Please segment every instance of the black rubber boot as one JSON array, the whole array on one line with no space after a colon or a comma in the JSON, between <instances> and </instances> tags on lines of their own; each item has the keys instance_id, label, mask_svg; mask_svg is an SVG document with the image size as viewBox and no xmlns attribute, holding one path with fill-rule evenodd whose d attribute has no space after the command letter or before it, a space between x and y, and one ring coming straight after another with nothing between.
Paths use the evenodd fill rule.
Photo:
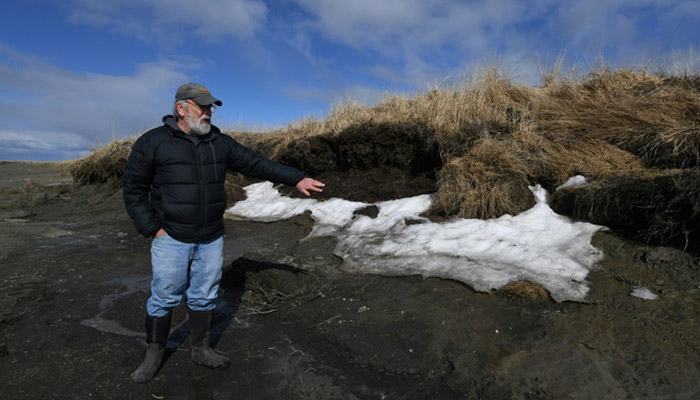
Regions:
<instances>
[{"instance_id":1,"label":"black rubber boot","mask_svg":"<svg viewBox=\"0 0 700 400\"><path fill-rule=\"evenodd\" d=\"M138 368L133 372L132 377L133 381L140 383L144 383L150 381L155 375L161 366L171 323L171 313L164 317L155 317L147 315L145 323L146 329L146 341L149 345L144 359Z\"/></svg>"},{"instance_id":2,"label":"black rubber boot","mask_svg":"<svg viewBox=\"0 0 700 400\"><path fill-rule=\"evenodd\" d=\"M214 311L197 311L189 310L190 332L190 337L192 346L191 357L192 361L200 365L215 369L222 369L230 366L230 358L220 353L213 350L210 345L210 339L211 327L213 319Z\"/></svg>"}]
</instances>

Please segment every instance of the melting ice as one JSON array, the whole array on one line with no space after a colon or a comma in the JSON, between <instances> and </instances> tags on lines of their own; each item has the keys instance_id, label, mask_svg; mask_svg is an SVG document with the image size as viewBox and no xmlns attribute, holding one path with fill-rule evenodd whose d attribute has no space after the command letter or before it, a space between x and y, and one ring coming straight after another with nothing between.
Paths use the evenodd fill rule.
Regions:
<instances>
[{"instance_id":1,"label":"melting ice","mask_svg":"<svg viewBox=\"0 0 700 400\"><path fill-rule=\"evenodd\" d=\"M295 199L283 196L267 181L246 187L247 199L237 203L225 213L229 218L262 221L284 220L309 210L315 222L310 236L333 235L339 239L334 253L343 259L345 267L353 271L389 275L419 275L459 280L480 291L497 290L513 280L529 280L542 284L556 301L583 300L588 290L586 278L589 271L602 256L601 252L590 244L592 235L603 227L583 222L573 222L568 218L554 213L548 205L548 193L538 185L530 188L538 201L534 207L515 216L505 215L496 219L456 219L437 224L419 216L431 206L432 196L426 195L375 203L379 210L376 218L360 215L352 215L354 211L370 204L336 199L321 201L310 199ZM422 222L418 224L406 224L407 219Z\"/></svg>"},{"instance_id":2,"label":"melting ice","mask_svg":"<svg viewBox=\"0 0 700 400\"><path fill-rule=\"evenodd\" d=\"M655 300L659 297L649 289L645 287L634 287L631 293L631 296L646 300Z\"/></svg>"}]
</instances>

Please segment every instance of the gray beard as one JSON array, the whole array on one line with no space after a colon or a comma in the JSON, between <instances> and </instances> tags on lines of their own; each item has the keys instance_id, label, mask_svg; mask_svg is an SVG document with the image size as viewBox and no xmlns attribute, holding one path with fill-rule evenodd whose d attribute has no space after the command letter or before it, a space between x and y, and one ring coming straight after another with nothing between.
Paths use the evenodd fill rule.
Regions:
<instances>
[{"instance_id":1,"label":"gray beard","mask_svg":"<svg viewBox=\"0 0 700 400\"><path fill-rule=\"evenodd\" d=\"M201 136L208 134L210 132L211 126L210 124L202 122L206 115L203 115L197 120L188 115L185 119L187 125L190 132L191 133Z\"/></svg>"}]
</instances>

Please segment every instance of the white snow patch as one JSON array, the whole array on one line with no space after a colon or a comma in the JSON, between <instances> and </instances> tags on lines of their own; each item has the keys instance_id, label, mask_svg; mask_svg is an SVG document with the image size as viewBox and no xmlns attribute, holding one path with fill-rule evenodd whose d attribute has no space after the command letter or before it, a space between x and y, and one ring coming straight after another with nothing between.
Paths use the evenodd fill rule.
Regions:
<instances>
[{"instance_id":1,"label":"white snow patch","mask_svg":"<svg viewBox=\"0 0 700 400\"><path fill-rule=\"evenodd\" d=\"M584 185L588 184L588 180L583 176L579 175L577 175L568 179L565 183L555 189L558 190L567 187L583 186Z\"/></svg>"},{"instance_id":2,"label":"white snow patch","mask_svg":"<svg viewBox=\"0 0 700 400\"><path fill-rule=\"evenodd\" d=\"M375 203L380 210L376 218L360 215L353 216L354 211L370 204L334 199L320 202L312 199L294 199L283 196L267 181L245 187L249 198L236 204L225 213L230 218L263 221L283 220L310 210L315 223L309 237L331 235L339 238L334 253L344 259L345 268L358 272L397 275L419 274L425 277L436 277L460 280L480 291L497 290L513 280L530 280L542 284L556 301L583 300L588 291L586 277L589 271L602 256L601 252L590 244L591 237L601 226L580 222L573 222L568 218L554 213L548 205L549 194L539 186L531 187L537 201L534 207L516 216L506 215L492 220L458 219L440 223L434 223L418 215L430 208L434 197L426 195ZM406 219L422 222L418 224L406 225Z\"/></svg>"},{"instance_id":3,"label":"white snow patch","mask_svg":"<svg viewBox=\"0 0 700 400\"><path fill-rule=\"evenodd\" d=\"M655 300L659 297L649 289L645 287L637 286L638 287L634 287L631 293L631 296L646 300Z\"/></svg>"}]
</instances>

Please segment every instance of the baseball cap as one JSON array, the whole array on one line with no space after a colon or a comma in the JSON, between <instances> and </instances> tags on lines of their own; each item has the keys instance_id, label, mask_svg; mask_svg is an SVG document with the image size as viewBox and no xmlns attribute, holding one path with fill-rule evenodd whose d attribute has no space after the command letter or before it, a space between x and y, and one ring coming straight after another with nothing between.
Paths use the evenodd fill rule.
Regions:
<instances>
[{"instance_id":1,"label":"baseball cap","mask_svg":"<svg viewBox=\"0 0 700 400\"><path fill-rule=\"evenodd\" d=\"M218 106L222 106L222 102L216 98L212 96L209 90L203 86L195 83L186 83L179 87L175 95L175 100L177 101L190 99L202 106L207 106L213 104Z\"/></svg>"}]
</instances>

